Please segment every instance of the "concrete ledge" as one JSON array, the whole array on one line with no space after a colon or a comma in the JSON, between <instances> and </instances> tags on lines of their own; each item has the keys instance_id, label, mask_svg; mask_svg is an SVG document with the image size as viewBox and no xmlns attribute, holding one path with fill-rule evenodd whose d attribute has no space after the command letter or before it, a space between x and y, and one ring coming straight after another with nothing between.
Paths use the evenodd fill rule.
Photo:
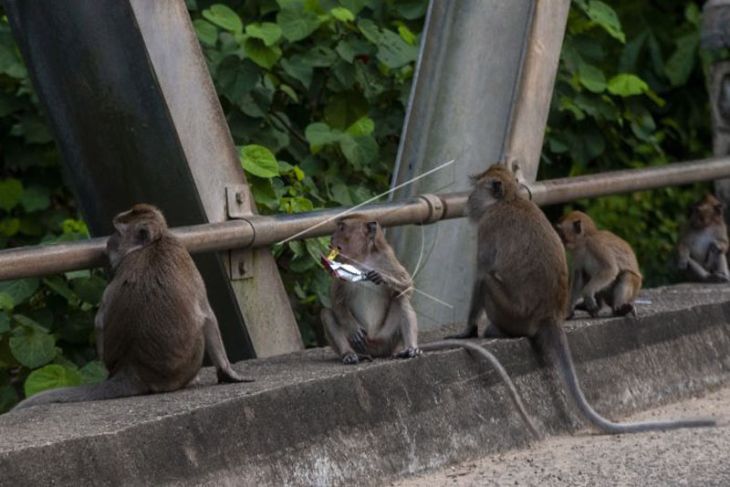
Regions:
<instances>
[{"instance_id":1,"label":"concrete ledge","mask_svg":"<svg viewBox=\"0 0 730 487\"><path fill-rule=\"evenodd\" d=\"M340 485L353 481L377 486L385 479L528 444L529 437L493 370L461 350L443 352L408 361L381 360L353 367L341 366L329 350L317 349L281 357L237 363L236 368L259 379L254 384L202 386L170 394L82 404L45 406L0 416L0 485ZM653 303L639 307L640 319L577 320L570 323L569 336L578 371L588 398L598 411L612 418L704 392L730 382L730 286L682 286L650 290L642 295ZM583 427L564 400L558 377L539 363L527 339L483 342L502 360L540 428L550 434L574 430Z\"/></svg>"}]
</instances>

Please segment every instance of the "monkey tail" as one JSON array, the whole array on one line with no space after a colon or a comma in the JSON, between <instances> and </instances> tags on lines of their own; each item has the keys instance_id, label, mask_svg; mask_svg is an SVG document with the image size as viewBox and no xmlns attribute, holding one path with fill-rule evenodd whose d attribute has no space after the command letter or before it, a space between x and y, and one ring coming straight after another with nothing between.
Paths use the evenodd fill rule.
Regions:
<instances>
[{"instance_id":1,"label":"monkey tail","mask_svg":"<svg viewBox=\"0 0 730 487\"><path fill-rule=\"evenodd\" d=\"M518 392L507 372L496 357L485 348L469 341L459 340L452 340L446 339L420 345L420 349L424 351L432 351L456 348L462 348L475 353L489 362L491 366L495 369L506 386L510 396L521 417L536 440L542 440L542 434L539 432L526 410Z\"/></svg>"},{"instance_id":2,"label":"monkey tail","mask_svg":"<svg viewBox=\"0 0 730 487\"><path fill-rule=\"evenodd\" d=\"M55 389L42 392L32 396L18 403L12 410L14 411L42 404L78 402L109 399L132 396L142 394L149 391L139 382L124 374L118 374L100 383Z\"/></svg>"},{"instance_id":3,"label":"monkey tail","mask_svg":"<svg viewBox=\"0 0 730 487\"><path fill-rule=\"evenodd\" d=\"M595 411L585 398L576 374L566 334L560 325L550 325L541 329L540 336L543 340L548 354L554 354L557 368L571 395L583 416L602 432L610 434L632 433L648 431L668 430L681 428L710 427L716 425L716 421L711 419L700 419L665 421L657 421L626 423L618 423L610 421Z\"/></svg>"}]
</instances>

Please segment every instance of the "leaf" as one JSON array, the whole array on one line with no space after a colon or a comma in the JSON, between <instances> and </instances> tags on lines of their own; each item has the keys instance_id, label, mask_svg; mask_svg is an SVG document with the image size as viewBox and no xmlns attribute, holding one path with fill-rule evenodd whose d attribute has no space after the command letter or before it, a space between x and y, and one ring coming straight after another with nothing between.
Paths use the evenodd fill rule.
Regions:
<instances>
[{"instance_id":1,"label":"leaf","mask_svg":"<svg viewBox=\"0 0 730 487\"><path fill-rule=\"evenodd\" d=\"M26 397L29 397L46 390L64 387L76 386L82 384L82 377L78 370L60 365L56 364L52 364L31 372L27 378L24 385L24 390Z\"/></svg>"},{"instance_id":2,"label":"leaf","mask_svg":"<svg viewBox=\"0 0 730 487\"><path fill-rule=\"evenodd\" d=\"M641 94L647 92L649 88L646 82L645 82L636 75L623 73L615 76L608 81L608 91L612 94L625 97Z\"/></svg>"},{"instance_id":3,"label":"leaf","mask_svg":"<svg viewBox=\"0 0 730 487\"><path fill-rule=\"evenodd\" d=\"M264 178L272 178L279 175L279 166L273 153L265 147L253 144L245 146L240 149L240 158L242 162L242 167L248 172L256 176Z\"/></svg>"},{"instance_id":4,"label":"leaf","mask_svg":"<svg viewBox=\"0 0 730 487\"><path fill-rule=\"evenodd\" d=\"M26 279L22 279L11 281L0 282L0 293L7 295L13 302L15 307L34 295L39 286L39 280L35 278L28 278Z\"/></svg>"},{"instance_id":5,"label":"leaf","mask_svg":"<svg viewBox=\"0 0 730 487\"><path fill-rule=\"evenodd\" d=\"M686 84L693 70L697 56L699 44L699 37L695 31L689 34L681 37L676 41L677 48L667 61L664 67L665 72L673 87L681 86Z\"/></svg>"},{"instance_id":6,"label":"leaf","mask_svg":"<svg viewBox=\"0 0 730 487\"><path fill-rule=\"evenodd\" d=\"M9 237L16 235L20 229L21 223L18 218L7 218L0 220L0 234Z\"/></svg>"},{"instance_id":7,"label":"leaf","mask_svg":"<svg viewBox=\"0 0 730 487\"><path fill-rule=\"evenodd\" d=\"M393 8L397 11L399 15L408 20L413 20L421 18L425 15L428 4L429 3L422 0L399 0L393 3Z\"/></svg>"},{"instance_id":8,"label":"leaf","mask_svg":"<svg viewBox=\"0 0 730 487\"><path fill-rule=\"evenodd\" d=\"M57 294L66 299L70 303L78 302L78 298L68 285L66 281L62 278L58 276L52 276L52 277L43 279L43 283Z\"/></svg>"},{"instance_id":9,"label":"leaf","mask_svg":"<svg viewBox=\"0 0 730 487\"><path fill-rule=\"evenodd\" d=\"M610 35L623 43L625 40L625 35L622 29L621 24L615 10L603 2L598 0L589 0L591 1L582 3L588 6L583 8L588 17L606 31Z\"/></svg>"},{"instance_id":10,"label":"leaf","mask_svg":"<svg viewBox=\"0 0 730 487\"><path fill-rule=\"evenodd\" d=\"M342 138L342 134L340 132L333 130L325 123L318 122L308 125L305 131L305 137L311 146L317 147L326 145L337 142Z\"/></svg>"},{"instance_id":11,"label":"leaf","mask_svg":"<svg viewBox=\"0 0 730 487\"><path fill-rule=\"evenodd\" d=\"M98 360L94 360L87 363L80 369L81 381L82 384L90 384L99 383L106 379L108 375L108 372L104 365Z\"/></svg>"},{"instance_id":12,"label":"leaf","mask_svg":"<svg viewBox=\"0 0 730 487\"><path fill-rule=\"evenodd\" d=\"M48 188L36 185L32 185L24 189L20 202L27 212L39 211L47 209L50 205L50 196Z\"/></svg>"},{"instance_id":13,"label":"leaf","mask_svg":"<svg viewBox=\"0 0 730 487\"><path fill-rule=\"evenodd\" d=\"M355 16L349 9L342 7L337 7L330 10L330 14L336 19L342 22L350 22L355 20Z\"/></svg>"},{"instance_id":14,"label":"leaf","mask_svg":"<svg viewBox=\"0 0 730 487\"><path fill-rule=\"evenodd\" d=\"M261 40L256 38L250 38L245 41L244 47L247 56L254 62L264 68L271 69L281 56L282 52L278 46L269 47Z\"/></svg>"},{"instance_id":15,"label":"leaf","mask_svg":"<svg viewBox=\"0 0 730 487\"><path fill-rule=\"evenodd\" d=\"M606 89L606 80L602 70L594 66L580 60L578 67L578 74L580 83L591 92L600 93Z\"/></svg>"},{"instance_id":16,"label":"leaf","mask_svg":"<svg viewBox=\"0 0 730 487\"><path fill-rule=\"evenodd\" d=\"M8 310L12 310L14 306L14 302L12 298L7 294L2 292L0 292L0 311L1 309Z\"/></svg>"},{"instance_id":17,"label":"leaf","mask_svg":"<svg viewBox=\"0 0 730 487\"><path fill-rule=\"evenodd\" d=\"M71 283L71 287L79 298L85 302L94 305L99 304L103 293L107 283L105 279L97 275L93 275L89 278L83 279L76 279Z\"/></svg>"},{"instance_id":18,"label":"leaf","mask_svg":"<svg viewBox=\"0 0 730 487\"><path fill-rule=\"evenodd\" d=\"M279 87L279 91L280 90L289 96L289 97L294 103L298 103L299 99L296 93L293 88L285 84L281 84Z\"/></svg>"},{"instance_id":19,"label":"leaf","mask_svg":"<svg viewBox=\"0 0 730 487\"><path fill-rule=\"evenodd\" d=\"M288 75L301 82L305 88L309 88L312 79L313 71L312 65L308 63L300 56L295 55L290 58L285 58L281 60L280 65Z\"/></svg>"},{"instance_id":20,"label":"leaf","mask_svg":"<svg viewBox=\"0 0 730 487\"><path fill-rule=\"evenodd\" d=\"M216 79L218 83L220 93L233 103L239 103L245 95L255 87L260 75L260 70L254 63L249 60L241 60L236 56L228 56L219 64Z\"/></svg>"},{"instance_id":21,"label":"leaf","mask_svg":"<svg viewBox=\"0 0 730 487\"><path fill-rule=\"evenodd\" d=\"M341 205L346 206L352 206L354 203L352 199L349 191L346 185L341 182L339 182L331 186L332 199Z\"/></svg>"},{"instance_id":22,"label":"leaf","mask_svg":"<svg viewBox=\"0 0 730 487\"><path fill-rule=\"evenodd\" d=\"M371 135L373 132L375 127L375 123L369 116L364 116L354 122L351 126L347 128L346 133L355 137Z\"/></svg>"},{"instance_id":23,"label":"leaf","mask_svg":"<svg viewBox=\"0 0 730 487\"><path fill-rule=\"evenodd\" d=\"M393 69L401 67L411 62L415 61L418 55L418 47L407 44L399 35L387 29L381 29L372 21L368 19L364 19L358 23L358 27L365 37L376 45L378 49L377 54L378 59L389 68Z\"/></svg>"},{"instance_id":24,"label":"leaf","mask_svg":"<svg viewBox=\"0 0 730 487\"><path fill-rule=\"evenodd\" d=\"M362 137L353 137L347 134L340 142L340 147L347 160L352 163L355 168L359 169L374 162L377 158L378 154L378 145L374 138L370 136Z\"/></svg>"},{"instance_id":25,"label":"leaf","mask_svg":"<svg viewBox=\"0 0 730 487\"><path fill-rule=\"evenodd\" d=\"M56 341L54 337L41 329L39 324L38 327L23 327L23 334L11 337L9 343L12 354L18 362L27 367L33 369L43 365L49 362L56 356L57 350L55 346Z\"/></svg>"},{"instance_id":26,"label":"leaf","mask_svg":"<svg viewBox=\"0 0 730 487\"><path fill-rule=\"evenodd\" d=\"M202 14L208 21L222 28L234 33L242 33L242 23L240 17L228 6L221 4L213 4L210 8L203 11Z\"/></svg>"},{"instance_id":27,"label":"leaf","mask_svg":"<svg viewBox=\"0 0 730 487\"><path fill-rule=\"evenodd\" d=\"M262 40L266 46L272 46L282 37L282 31L278 24L268 22L261 23L255 23L247 25L245 31L248 36Z\"/></svg>"},{"instance_id":28,"label":"leaf","mask_svg":"<svg viewBox=\"0 0 730 487\"><path fill-rule=\"evenodd\" d=\"M6 211L10 211L12 209L19 203L23 193L23 185L19 180L12 178L7 178L9 179L0 180L0 208Z\"/></svg>"},{"instance_id":29,"label":"leaf","mask_svg":"<svg viewBox=\"0 0 730 487\"><path fill-rule=\"evenodd\" d=\"M281 29L283 35L288 41L293 42L299 41L306 38L319 28L321 22L318 16L314 13L306 10L284 9L277 14L277 23Z\"/></svg>"},{"instance_id":30,"label":"leaf","mask_svg":"<svg viewBox=\"0 0 730 487\"><path fill-rule=\"evenodd\" d=\"M193 23L194 28L196 32L198 38L200 42L210 47L212 47L216 45L218 37L218 30L214 25L207 21L202 19L196 19Z\"/></svg>"},{"instance_id":31,"label":"leaf","mask_svg":"<svg viewBox=\"0 0 730 487\"><path fill-rule=\"evenodd\" d=\"M3 311L0 311L0 334L7 332L10 330L10 319L7 313ZM2 308L1 304L0 308Z\"/></svg>"},{"instance_id":32,"label":"leaf","mask_svg":"<svg viewBox=\"0 0 730 487\"><path fill-rule=\"evenodd\" d=\"M368 102L363 95L355 91L348 91L346 92L338 93L330 97L324 111L324 116L325 120L330 127L341 130L345 130L351 125L368 114Z\"/></svg>"},{"instance_id":33,"label":"leaf","mask_svg":"<svg viewBox=\"0 0 730 487\"><path fill-rule=\"evenodd\" d=\"M417 40L416 36L407 26L403 25L398 25L398 32L400 36L407 44L411 45L415 45Z\"/></svg>"}]
</instances>

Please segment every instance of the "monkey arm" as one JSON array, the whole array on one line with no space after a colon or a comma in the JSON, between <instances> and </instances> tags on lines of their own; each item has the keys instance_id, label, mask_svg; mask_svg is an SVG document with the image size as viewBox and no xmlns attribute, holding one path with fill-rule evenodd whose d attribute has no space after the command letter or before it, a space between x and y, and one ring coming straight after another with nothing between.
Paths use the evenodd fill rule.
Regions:
<instances>
[{"instance_id":1,"label":"monkey arm","mask_svg":"<svg viewBox=\"0 0 730 487\"><path fill-rule=\"evenodd\" d=\"M686 270L688 267L690 259L691 261L690 253L690 249L688 245L684 242L680 242L678 246L678 266L680 270Z\"/></svg>"},{"instance_id":2,"label":"monkey arm","mask_svg":"<svg viewBox=\"0 0 730 487\"><path fill-rule=\"evenodd\" d=\"M583 279L583 273L582 269L576 268L573 272L571 282L570 305L569 314L572 315L576 305L581 297L581 292L583 288L584 284Z\"/></svg>"}]
</instances>

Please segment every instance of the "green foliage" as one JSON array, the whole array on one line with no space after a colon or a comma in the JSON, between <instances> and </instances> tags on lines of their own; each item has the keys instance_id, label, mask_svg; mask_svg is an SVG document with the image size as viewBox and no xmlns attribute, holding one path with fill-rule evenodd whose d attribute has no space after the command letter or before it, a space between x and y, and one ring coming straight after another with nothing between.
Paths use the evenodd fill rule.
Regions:
<instances>
[{"instance_id":1,"label":"green foliage","mask_svg":"<svg viewBox=\"0 0 730 487\"><path fill-rule=\"evenodd\" d=\"M324 207L356 204L387 188L395 157L428 0L187 0L191 16L259 211L266 213L295 213ZM709 116L702 70L710 58L699 56L698 5L677 0L658 2L575 0L571 10L545 142L541 179L655 165L707 156L710 147ZM99 273L85 271L0 284L0 412L10 408L22 394L30 395L46 389L102 380L106 371L94 360L92 322L106 280ZM0 248L85 238L87 233L62 178L57 153L5 18L0 23ZM575 203L594 217L599 225L624 236L634 245L650 285L672 280L671 262L680 216L704 187L673 188ZM326 247L326 238L278 245L274 250L307 345L324 342L317 316L322 304L328 305L329 278L317 263ZM553 208L547 211L555 218L565 209Z\"/></svg>"},{"instance_id":2,"label":"green foliage","mask_svg":"<svg viewBox=\"0 0 730 487\"><path fill-rule=\"evenodd\" d=\"M3 150L0 165L0 248L73 240L87 236L86 227L78 218L71 194L64 184L58 161L58 155L36 99L32 92L29 79L11 35L6 18L0 21L0 146ZM39 372L62 368L70 378L82 368L94 358L92 328L93 318L105 281L96 273L85 271L42 279L32 278L0 283L0 412L7 410L18 400L21 392L35 392L46 388ZM70 380L54 382L58 385L72 384ZM98 373L89 377L100 378Z\"/></svg>"},{"instance_id":3,"label":"green foliage","mask_svg":"<svg viewBox=\"0 0 730 487\"><path fill-rule=\"evenodd\" d=\"M659 3L616 1L605 3L593 0L576 1L570 14L546 137L541 178L570 176L628 168L646 167L709 156L711 147L710 119L699 48L699 9L696 4L673 0ZM635 248L648 285L656 285L678 279L673 270L677 233L688 205L708 187L699 185L688 188L671 188L579 202L571 206L583 209L593 216L599 226L612 230L629 241ZM550 214L556 218L562 210L551 209Z\"/></svg>"}]
</instances>

